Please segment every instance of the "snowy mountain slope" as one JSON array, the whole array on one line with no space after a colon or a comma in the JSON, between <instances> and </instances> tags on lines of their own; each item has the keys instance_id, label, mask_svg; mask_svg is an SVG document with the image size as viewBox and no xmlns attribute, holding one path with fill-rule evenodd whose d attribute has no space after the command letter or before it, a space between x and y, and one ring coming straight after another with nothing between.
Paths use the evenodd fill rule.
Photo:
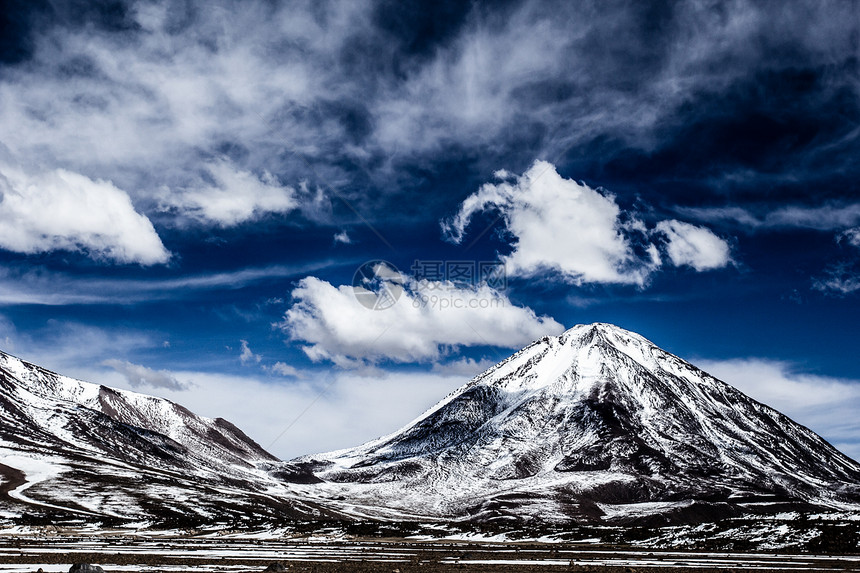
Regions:
<instances>
[{"instance_id":1,"label":"snowy mountain slope","mask_svg":"<svg viewBox=\"0 0 860 573\"><path fill-rule=\"evenodd\" d=\"M329 497L345 497L371 515L375 506L417 515L454 518L568 520L626 520L658 515L687 520L717 517L746 511L809 506L858 509L860 500L860 467L810 430L656 346L640 336L609 324L580 325L556 337L545 337L483 373L398 432L358 447L294 460L325 480Z\"/></svg>"},{"instance_id":2,"label":"snowy mountain slope","mask_svg":"<svg viewBox=\"0 0 860 573\"><path fill-rule=\"evenodd\" d=\"M8 517L27 512L54 512L136 519L195 518L240 518L249 516L314 517L328 514L315 504L299 501L282 478L291 478L291 466L279 462L228 421L200 417L178 405L163 399L74 380L0 353L0 474L6 477L6 486L0 486L0 506Z\"/></svg>"},{"instance_id":3,"label":"snowy mountain slope","mask_svg":"<svg viewBox=\"0 0 860 573\"><path fill-rule=\"evenodd\" d=\"M276 461L275 457L267 452L232 424L221 418L209 419L198 416L181 406L167 400L134 392L110 388L65 377L35 366L0 352L0 372L18 381L17 391L28 398L35 397L74 403L102 413L119 422L162 434L199 452L236 463L253 464L260 461Z\"/></svg>"},{"instance_id":4,"label":"snowy mountain slope","mask_svg":"<svg viewBox=\"0 0 860 573\"><path fill-rule=\"evenodd\" d=\"M670 523L713 520L732 515L814 509L860 511L860 466L808 429L628 331L606 324L577 326L559 336L543 338L471 380L400 431L354 448L279 462L229 422L201 417L167 400L72 380L0 352L0 517L76 515L140 520L261 520L304 519L451 520L626 523Z\"/></svg>"}]
</instances>

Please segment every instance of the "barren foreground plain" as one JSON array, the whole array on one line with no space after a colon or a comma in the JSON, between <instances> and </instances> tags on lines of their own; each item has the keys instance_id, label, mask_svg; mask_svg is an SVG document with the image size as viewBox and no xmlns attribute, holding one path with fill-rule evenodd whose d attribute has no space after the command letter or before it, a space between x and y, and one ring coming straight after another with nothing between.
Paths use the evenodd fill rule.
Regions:
<instances>
[{"instance_id":1,"label":"barren foreground plain","mask_svg":"<svg viewBox=\"0 0 860 573\"><path fill-rule=\"evenodd\" d=\"M106 572L191 572L195 573L285 571L324 573L410 573L465 572L484 573L576 571L617 572L723 572L752 570L766 572L801 571L860 571L860 555L833 555L786 551L717 551L697 549L664 549L595 543L551 543L456 539L350 538L326 535L273 538L266 534L220 532L216 535L170 532L161 534L131 535L121 532L103 532L93 535L45 530L37 534L30 532L7 532L0 537L0 573L65 572L75 563L99 564Z\"/></svg>"}]
</instances>

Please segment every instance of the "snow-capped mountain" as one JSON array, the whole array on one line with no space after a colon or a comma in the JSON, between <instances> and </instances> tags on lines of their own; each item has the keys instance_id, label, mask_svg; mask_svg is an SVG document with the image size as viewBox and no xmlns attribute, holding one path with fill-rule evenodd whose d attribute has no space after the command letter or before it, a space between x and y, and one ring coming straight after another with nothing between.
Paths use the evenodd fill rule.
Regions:
<instances>
[{"instance_id":1,"label":"snow-capped mountain","mask_svg":"<svg viewBox=\"0 0 860 573\"><path fill-rule=\"evenodd\" d=\"M302 503L291 494L287 480L306 481L292 471L226 420L203 418L170 401L133 392L109 388L64 377L0 352L0 474L5 478L0 486L0 515L55 514L142 519L224 519L256 516L312 518L327 514L314 504Z\"/></svg>"},{"instance_id":2,"label":"snow-capped mountain","mask_svg":"<svg viewBox=\"0 0 860 573\"><path fill-rule=\"evenodd\" d=\"M451 520L626 523L712 520L731 515L803 509L860 510L860 465L837 451L815 433L633 333L604 323L576 327L556 337L544 337L478 376L398 432L354 448L280 462L226 420L203 418L168 400L72 380L0 352L0 518L31 515L111 517L125 519L273 520L304 519Z\"/></svg>"},{"instance_id":3,"label":"snow-capped mountain","mask_svg":"<svg viewBox=\"0 0 860 573\"><path fill-rule=\"evenodd\" d=\"M683 520L725 516L743 512L809 507L860 508L860 466L808 429L629 331L606 324L579 325L560 335L539 340L473 379L407 426L393 434L355 448L294 460L325 480L329 498L345 497L342 509L372 516L382 511L400 515L493 520L507 519L623 521L650 515Z\"/></svg>"}]
</instances>

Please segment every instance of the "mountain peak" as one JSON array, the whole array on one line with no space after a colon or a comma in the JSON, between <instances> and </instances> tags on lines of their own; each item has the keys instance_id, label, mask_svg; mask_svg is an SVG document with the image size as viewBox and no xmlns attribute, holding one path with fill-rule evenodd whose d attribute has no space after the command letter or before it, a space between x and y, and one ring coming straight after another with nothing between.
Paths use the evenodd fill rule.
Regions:
<instances>
[{"instance_id":1,"label":"mountain peak","mask_svg":"<svg viewBox=\"0 0 860 573\"><path fill-rule=\"evenodd\" d=\"M656 357L664 357L664 362L681 361L675 357L662 351L652 343L639 335L607 323L594 323L575 326L559 335L543 337L475 378L471 384L490 384L510 392L538 390L554 385L559 392L576 391L576 387L611 378L613 370L638 364L647 367L655 367Z\"/></svg>"},{"instance_id":2,"label":"mountain peak","mask_svg":"<svg viewBox=\"0 0 860 573\"><path fill-rule=\"evenodd\" d=\"M444 499L453 512L474 513L475 497L526 500L533 491L555 491L541 510L574 517L589 504L679 503L683 500L719 499L728 505L757 497L833 506L860 502L860 467L812 432L630 331L603 322L576 326L557 336L546 336L479 375L398 432L356 448L302 459L318 468L321 479L338 482L389 483L372 503L393 507L422 506L421 497Z\"/></svg>"},{"instance_id":3,"label":"mountain peak","mask_svg":"<svg viewBox=\"0 0 860 573\"><path fill-rule=\"evenodd\" d=\"M556 337L560 344L583 346L600 342L607 343L620 349L627 348L633 346L640 347L644 345L657 348L653 343L638 334L615 325L608 323L596 322L596 323L576 325Z\"/></svg>"},{"instance_id":4,"label":"mountain peak","mask_svg":"<svg viewBox=\"0 0 860 573\"><path fill-rule=\"evenodd\" d=\"M597 336L638 336L633 333L615 325L608 323L597 322L588 324L579 324L570 328L558 335L548 335L541 338L535 343L566 344L575 343L582 340L587 340Z\"/></svg>"},{"instance_id":5,"label":"mountain peak","mask_svg":"<svg viewBox=\"0 0 860 573\"><path fill-rule=\"evenodd\" d=\"M543 337L524 349L522 353L533 347L539 347L557 349L564 347L571 349L580 349L595 346L611 346L621 351L638 350L637 354L641 353L644 348L660 350L655 344L638 334L609 323L596 322L588 324L580 324L570 328L559 335Z\"/></svg>"}]
</instances>

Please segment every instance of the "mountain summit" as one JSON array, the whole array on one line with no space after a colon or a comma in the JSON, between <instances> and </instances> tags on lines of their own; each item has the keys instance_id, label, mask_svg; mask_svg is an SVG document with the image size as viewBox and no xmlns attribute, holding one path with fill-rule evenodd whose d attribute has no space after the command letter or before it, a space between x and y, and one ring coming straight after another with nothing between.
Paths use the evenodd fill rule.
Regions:
<instances>
[{"instance_id":1,"label":"mountain summit","mask_svg":"<svg viewBox=\"0 0 860 573\"><path fill-rule=\"evenodd\" d=\"M596 520L627 520L650 515L688 519L725 516L744 512L794 508L856 508L860 497L860 466L811 431L636 334L608 324L578 325L558 336L542 338L478 376L398 432L355 448L298 459L325 481L341 484L338 492L351 500L411 515L485 519Z\"/></svg>"}]
</instances>

